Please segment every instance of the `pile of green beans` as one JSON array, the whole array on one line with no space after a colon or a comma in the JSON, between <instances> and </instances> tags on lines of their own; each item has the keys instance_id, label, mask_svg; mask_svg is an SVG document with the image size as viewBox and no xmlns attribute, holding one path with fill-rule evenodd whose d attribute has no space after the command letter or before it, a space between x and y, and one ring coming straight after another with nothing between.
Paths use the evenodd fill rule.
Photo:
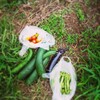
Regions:
<instances>
[{"instance_id":1,"label":"pile of green beans","mask_svg":"<svg viewBox=\"0 0 100 100\"><path fill-rule=\"evenodd\" d=\"M63 72L61 70L60 75L60 81L59 79L61 87L60 90L60 92L63 94L69 94L71 91L70 86L71 78L70 74L69 74L65 72Z\"/></svg>"}]
</instances>

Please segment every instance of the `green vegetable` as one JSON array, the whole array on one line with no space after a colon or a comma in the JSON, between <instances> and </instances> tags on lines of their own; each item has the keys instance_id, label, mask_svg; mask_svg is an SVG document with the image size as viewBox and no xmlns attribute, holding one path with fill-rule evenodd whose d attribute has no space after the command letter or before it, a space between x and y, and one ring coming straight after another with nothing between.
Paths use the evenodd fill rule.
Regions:
<instances>
[{"instance_id":1,"label":"green vegetable","mask_svg":"<svg viewBox=\"0 0 100 100\"><path fill-rule=\"evenodd\" d=\"M22 70L18 75L18 79L23 79L27 77L35 68L34 63L35 65L35 59L36 57L32 59ZM49 60L49 58L47 54L48 53L47 51L46 55L43 56L44 58L43 64L44 68L45 68ZM49 52L49 54L50 54L50 53ZM46 57L48 58L45 58Z\"/></svg>"},{"instance_id":2,"label":"green vegetable","mask_svg":"<svg viewBox=\"0 0 100 100\"><path fill-rule=\"evenodd\" d=\"M26 57L24 61L17 66L11 71L13 74L17 73L29 62L32 57L33 53L32 49L29 49L29 52L28 57Z\"/></svg>"},{"instance_id":3,"label":"green vegetable","mask_svg":"<svg viewBox=\"0 0 100 100\"><path fill-rule=\"evenodd\" d=\"M37 57L34 57L22 70L18 75L18 79L23 79L27 77L35 68L34 63L35 65L35 58Z\"/></svg>"},{"instance_id":4,"label":"green vegetable","mask_svg":"<svg viewBox=\"0 0 100 100\"><path fill-rule=\"evenodd\" d=\"M27 77L26 83L27 85L31 85L32 83L38 79L38 74L36 70L36 68L28 78ZM49 57L48 57L44 59L43 64L44 68L46 68L47 63L48 65Z\"/></svg>"},{"instance_id":5,"label":"green vegetable","mask_svg":"<svg viewBox=\"0 0 100 100\"><path fill-rule=\"evenodd\" d=\"M37 53L36 60L36 70L39 76L42 76L43 73L45 73L45 68L43 66L43 54L47 51L41 48L39 48Z\"/></svg>"},{"instance_id":6,"label":"green vegetable","mask_svg":"<svg viewBox=\"0 0 100 100\"><path fill-rule=\"evenodd\" d=\"M41 48L39 48L37 52L36 58L35 56L22 70L18 75L18 79L24 79L28 76L29 76L26 82L28 84L32 84L32 81L33 83L36 78L37 80L38 74L36 69L36 71L34 70L37 65L37 67L40 68L38 70L40 74L41 72L41 76L43 72L44 74L47 63L48 65L49 60L49 56L50 56L56 53L56 51L51 51L45 52L47 51ZM34 65L36 64L36 66ZM31 78L31 82L30 80Z\"/></svg>"},{"instance_id":7,"label":"green vegetable","mask_svg":"<svg viewBox=\"0 0 100 100\"><path fill-rule=\"evenodd\" d=\"M60 78L59 82L60 80L61 89L60 90L62 94L69 94L71 91L70 87L70 83L71 79L70 74L69 74L65 72L62 72L61 70L60 74Z\"/></svg>"},{"instance_id":8,"label":"green vegetable","mask_svg":"<svg viewBox=\"0 0 100 100\"><path fill-rule=\"evenodd\" d=\"M45 69L46 67L46 66L48 63L50 59L50 57L45 58L43 61L43 65Z\"/></svg>"},{"instance_id":9,"label":"green vegetable","mask_svg":"<svg viewBox=\"0 0 100 100\"><path fill-rule=\"evenodd\" d=\"M43 59L52 55L56 54L58 52L54 51L48 51L44 54Z\"/></svg>"},{"instance_id":10,"label":"green vegetable","mask_svg":"<svg viewBox=\"0 0 100 100\"><path fill-rule=\"evenodd\" d=\"M31 75L30 75L26 81L27 86L28 85L32 85L31 84L38 79L38 74L36 70L35 69Z\"/></svg>"}]
</instances>

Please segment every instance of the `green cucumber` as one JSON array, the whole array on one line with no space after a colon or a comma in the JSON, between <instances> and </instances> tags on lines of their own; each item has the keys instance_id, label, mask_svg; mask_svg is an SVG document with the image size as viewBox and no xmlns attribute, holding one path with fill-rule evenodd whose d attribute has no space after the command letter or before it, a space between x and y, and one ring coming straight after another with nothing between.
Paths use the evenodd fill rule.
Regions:
<instances>
[{"instance_id":1,"label":"green cucumber","mask_svg":"<svg viewBox=\"0 0 100 100\"><path fill-rule=\"evenodd\" d=\"M32 59L22 70L18 75L18 79L21 79L19 80L24 79L31 73L32 73L32 72L35 68L34 63L35 65L35 59L36 57ZM45 67L46 69L46 66L49 60L49 56L48 58L45 58L43 62L44 69Z\"/></svg>"},{"instance_id":2,"label":"green cucumber","mask_svg":"<svg viewBox=\"0 0 100 100\"><path fill-rule=\"evenodd\" d=\"M25 79L35 68L34 63L35 65L35 58L37 57L34 57L22 70L18 75L18 79Z\"/></svg>"},{"instance_id":3,"label":"green cucumber","mask_svg":"<svg viewBox=\"0 0 100 100\"><path fill-rule=\"evenodd\" d=\"M47 51L45 49L39 48L37 52L36 61L36 70L39 76L42 76L43 73L45 73L45 68L43 66L43 54Z\"/></svg>"},{"instance_id":4,"label":"green cucumber","mask_svg":"<svg viewBox=\"0 0 100 100\"><path fill-rule=\"evenodd\" d=\"M56 54L58 52L54 51L48 51L43 55L43 59L52 55Z\"/></svg>"},{"instance_id":5,"label":"green cucumber","mask_svg":"<svg viewBox=\"0 0 100 100\"><path fill-rule=\"evenodd\" d=\"M32 83L38 79L38 74L36 70L36 69L31 73L33 74L29 74L31 75L27 78L26 83L27 85L31 85ZM44 59L43 64L44 68L46 68L47 63L48 65L49 57L48 57Z\"/></svg>"},{"instance_id":6,"label":"green cucumber","mask_svg":"<svg viewBox=\"0 0 100 100\"><path fill-rule=\"evenodd\" d=\"M43 65L45 69L50 59L50 57L45 58L43 61Z\"/></svg>"},{"instance_id":7,"label":"green cucumber","mask_svg":"<svg viewBox=\"0 0 100 100\"><path fill-rule=\"evenodd\" d=\"M32 57L33 53L32 49L29 49L29 50L28 54L29 52L28 56L24 59L24 61L14 68L14 69L10 72L14 74L19 72L30 60Z\"/></svg>"},{"instance_id":8,"label":"green cucumber","mask_svg":"<svg viewBox=\"0 0 100 100\"><path fill-rule=\"evenodd\" d=\"M31 85L32 83L38 79L38 74L36 70L34 70L32 74L27 78L26 83L27 85Z\"/></svg>"}]
</instances>

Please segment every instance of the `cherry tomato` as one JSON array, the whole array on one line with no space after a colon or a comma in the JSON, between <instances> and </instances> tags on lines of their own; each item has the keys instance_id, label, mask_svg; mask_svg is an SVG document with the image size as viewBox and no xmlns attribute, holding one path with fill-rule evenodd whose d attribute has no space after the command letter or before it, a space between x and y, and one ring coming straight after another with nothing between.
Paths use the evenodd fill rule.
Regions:
<instances>
[{"instance_id":1,"label":"cherry tomato","mask_svg":"<svg viewBox=\"0 0 100 100\"><path fill-rule=\"evenodd\" d=\"M35 45L37 42L36 40L32 40L32 41Z\"/></svg>"},{"instance_id":2,"label":"cherry tomato","mask_svg":"<svg viewBox=\"0 0 100 100\"><path fill-rule=\"evenodd\" d=\"M31 43L33 39L32 38L31 36L29 39L29 40Z\"/></svg>"},{"instance_id":3,"label":"cherry tomato","mask_svg":"<svg viewBox=\"0 0 100 100\"><path fill-rule=\"evenodd\" d=\"M32 37L33 40L37 39L37 38L34 34Z\"/></svg>"}]
</instances>

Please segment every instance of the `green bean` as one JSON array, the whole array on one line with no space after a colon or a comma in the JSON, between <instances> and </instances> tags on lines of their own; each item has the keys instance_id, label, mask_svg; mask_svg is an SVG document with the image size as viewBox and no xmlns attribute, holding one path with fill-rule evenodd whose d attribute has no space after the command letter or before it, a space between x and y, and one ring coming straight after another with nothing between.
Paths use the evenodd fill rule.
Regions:
<instances>
[{"instance_id":1,"label":"green bean","mask_svg":"<svg viewBox=\"0 0 100 100\"><path fill-rule=\"evenodd\" d=\"M60 80L61 89L60 90L62 94L69 94L71 92L70 85L70 81L71 79L70 74L69 74L65 72L60 71L62 72L60 72L60 77L59 82Z\"/></svg>"}]
</instances>

